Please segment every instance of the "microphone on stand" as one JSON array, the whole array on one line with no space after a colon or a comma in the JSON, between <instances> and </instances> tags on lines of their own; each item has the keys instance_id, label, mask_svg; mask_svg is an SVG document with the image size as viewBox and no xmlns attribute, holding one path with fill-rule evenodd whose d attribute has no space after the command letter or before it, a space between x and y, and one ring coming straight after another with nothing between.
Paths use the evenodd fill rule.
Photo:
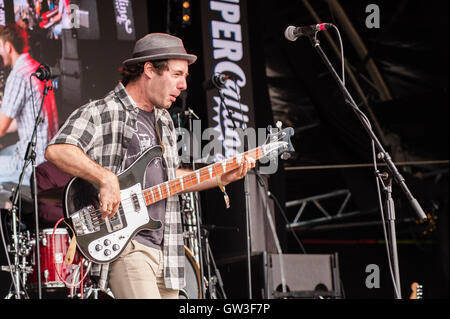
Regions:
<instances>
[{"instance_id":1,"label":"microphone on stand","mask_svg":"<svg viewBox=\"0 0 450 319\"><path fill-rule=\"evenodd\" d=\"M298 37L315 35L315 33L323 30L327 30L333 26L333 24L329 23L320 23L322 24L317 24L313 25L298 27L292 26L288 26L286 29L284 34L287 40L294 41L296 41Z\"/></svg>"},{"instance_id":2,"label":"microphone on stand","mask_svg":"<svg viewBox=\"0 0 450 319\"><path fill-rule=\"evenodd\" d=\"M229 76L224 74L225 73L214 73L211 78L204 81L202 85L205 90L213 89L214 88L221 89L225 87L226 80L230 78Z\"/></svg>"},{"instance_id":3,"label":"microphone on stand","mask_svg":"<svg viewBox=\"0 0 450 319\"><path fill-rule=\"evenodd\" d=\"M38 79L42 81L45 81L50 79L51 77L51 73L50 68L49 66L44 64L40 64L35 73L32 74L32 76L34 76Z\"/></svg>"}]
</instances>

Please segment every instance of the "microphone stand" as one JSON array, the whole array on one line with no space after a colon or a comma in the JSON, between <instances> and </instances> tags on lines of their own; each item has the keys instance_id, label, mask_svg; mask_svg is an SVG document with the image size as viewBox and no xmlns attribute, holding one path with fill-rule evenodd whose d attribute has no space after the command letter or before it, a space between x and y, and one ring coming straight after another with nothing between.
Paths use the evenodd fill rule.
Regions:
<instances>
[{"instance_id":1,"label":"microphone stand","mask_svg":"<svg viewBox=\"0 0 450 319\"><path fill-rule=\"evenodd\" d=\"M34 200L34 204L36 243L36 262L37 268L38 290L38 299L42 299L42 285L41 278L40 255L39 221L38 207L37 196L37 186L35 170L36 168L36 151L35 153L36 143L37 129L42 120L40 116L43 108L45 98L50 90L52 89L51 85L46 84L44 90L40 108L36 118L33 133L24 157L25 162L20 176L19 183L12 196L13 225L14 229L13 231L16 237L17 236L15 223L15 215L18 209L18 202L20 190L20 186L22 182L27 168L30 162L32 163L32 188ZM19 285L19 277L18 268L16 268L16 284ZM16 293L19 294L18 288L16 285ZM14 240L15 246L17 242L17 237ZM21 299L18 294L18 299ZM16 245L16 252L18 248Z\"/></svg>"},{"instance_id":2,"label":"microphone stand","mask_svg":"<svg viewBox=\"0 0 450 319\"><path fill-rule=\"evenodd\" d=\"M399 185L405 194L414 210L422 221L427 219L427 218L420 205L410 192L406 184L404 179L399 172L388 153L384 149L382 145L373 131L367 119L362 111L360 111L354 100L335 70L321 47L316 33L314 36L309 36L311 43L325 63L327 67L338 84L340 90L343 94L345 98L345 102L352 107L367 132L378 150L378 158L383 160L386 164L393 178ZM389 224L391 231L391 249L394 261L394 281L397 286L395 290L396 299L401 299L401 294L398 264L397 245L395 234L395 217L394 206L389 186L387 202L390 223ZM379 175L377 170L376 177L378 182Z\"/></svg>"},{"instance_id":3,"label":"microphone stand","mask_svg":"<svg viewBox=\"0 0 450 319\"><path fill-rule=\"evenodd\" d=\"M194 204L193 210L197 213L196 220L198 252L199 261L200 277L200 284L201 294L205 299L205 292L206 288L204 284L203 277L204 279L203 251L202 236L201 232L202 216L200 201L200 196L199 192L195 192L191 195L193 195L194 201L193 206ZM192 154L192 170L195 171L194 150L194 143L193 138L194 140L193 127L193 116L199 119L197 115L189 108L185 113L188 117L189 130L190 136L190 151Z\"/></svg>"},{"instance_id":4,"label":"microphone stand","mask_svg":"<svg viewBox=\"0 0 450 319\"><path fill-rule=\"evenodd\" d=\"M248 289L249 299L252 299L252 285L251 262L251 233L250 228L251 230L250 209L250 191L249 186L248 173L244 178L244 190L246 214L246 230L247 246L246 244L247 252L247 260L248 282ZM218 88L221 103L226 110L229 115L235 129L237 129L237 126L234 121L232 117L232 113L229 109L225 102L225 98L221 89L222 88ZM247 137L245 134L243 144L244 142L244 152L248 151L247 150Z\"/></svg>"}]
</instances>

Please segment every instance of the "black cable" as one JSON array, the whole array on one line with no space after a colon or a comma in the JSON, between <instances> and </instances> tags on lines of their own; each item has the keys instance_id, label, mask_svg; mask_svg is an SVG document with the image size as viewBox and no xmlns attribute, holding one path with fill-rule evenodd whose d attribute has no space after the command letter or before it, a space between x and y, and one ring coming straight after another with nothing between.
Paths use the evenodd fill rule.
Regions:
<instances>
[{"instance_id":1,"label":"black cable","mask_svg":"<svg viewBox=\"0 0 450 319\"><path fill-rule=\"evenodd\" d=\"M275 195L272 192L268 191L268 196L272 198L275 202L280 211L280 212L286 223L287 224L289 224L289 220L287 218L286 214ZM298 237L293 229L290 229L290 230L293 235L295 239L299 245L303 253L303 254L307 254L305 249L301 241ZM262 182L265 186L265 181L261 179Z\"/></svg>"}]
</instances>

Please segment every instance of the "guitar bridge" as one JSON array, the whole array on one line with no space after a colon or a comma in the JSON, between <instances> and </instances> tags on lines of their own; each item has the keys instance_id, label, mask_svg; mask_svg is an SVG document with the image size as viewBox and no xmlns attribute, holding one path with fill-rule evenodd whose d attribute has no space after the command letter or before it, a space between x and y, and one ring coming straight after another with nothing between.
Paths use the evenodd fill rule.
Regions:
<instances>
[{"instance_id":1,"label":"guitar bridge","mask_svg":"<svg viewBox=\"0 0 450 319\"><path fill-rule=\"evenodd\" d=\"M100 225L99 223L100 217L99 213L95 210L94 206L90 205L70 215L74 229L77 235L83 235L90 234L96 232L100 230Z\"/></svg>"}]
</instances>

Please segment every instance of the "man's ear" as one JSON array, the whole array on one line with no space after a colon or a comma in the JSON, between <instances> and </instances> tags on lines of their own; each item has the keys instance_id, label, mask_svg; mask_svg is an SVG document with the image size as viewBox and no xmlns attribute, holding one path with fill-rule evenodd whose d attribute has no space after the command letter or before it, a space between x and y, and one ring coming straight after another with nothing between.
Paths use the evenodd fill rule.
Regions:
<instances>
[{"instance_id":1,"label":"man's ear","mask_svg":"<svg viewBox=\"0 0 450 319\"><path fill-rule=\"evenodd\" d=\"M5 53L10 53L11 51L12 46L10 42L9 41L5 41L4 43L3 41L3 48Z\"/></svg>"},{"instance_id":2,"label":"man's ear","mask_svg":"<svg viewBox=\"0 0 450 319\"><path fill-rule=\"evenodd\" d=\"M148 78L152 78L154 74L155 70L153 64L150 62L146 62L144 65L144 72L143 72Z\"/></svg>"}]
</instances>

